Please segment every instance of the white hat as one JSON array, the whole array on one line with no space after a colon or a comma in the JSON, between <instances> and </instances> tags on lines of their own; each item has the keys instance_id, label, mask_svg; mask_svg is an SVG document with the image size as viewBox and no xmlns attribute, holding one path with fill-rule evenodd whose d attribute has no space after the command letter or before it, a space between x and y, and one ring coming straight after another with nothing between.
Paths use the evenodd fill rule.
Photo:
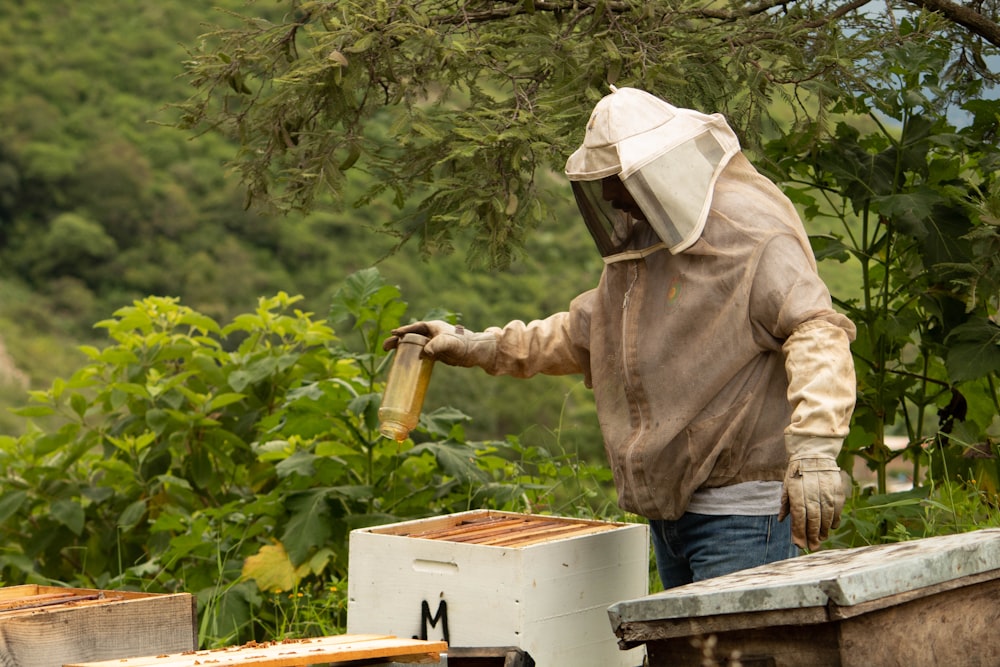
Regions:
<instances>
[{"instance_id":1,"label":"white hat","mask_svg":"<svg viewBox=\"0 0 1000 667\"><path fill-rule=\"evenodd\" d=\"M721 114L706 115L696 111L676 107L638 88L613 88L611 93L600 100L591 114L582 146L568 158L565 171L570 181L593 181L617 174L642 210L652 228L673 253L680 252L694 243L701 234L710 206L715 182L726 164L740 149L738 139Z\"/></svg>"}]
</instances>

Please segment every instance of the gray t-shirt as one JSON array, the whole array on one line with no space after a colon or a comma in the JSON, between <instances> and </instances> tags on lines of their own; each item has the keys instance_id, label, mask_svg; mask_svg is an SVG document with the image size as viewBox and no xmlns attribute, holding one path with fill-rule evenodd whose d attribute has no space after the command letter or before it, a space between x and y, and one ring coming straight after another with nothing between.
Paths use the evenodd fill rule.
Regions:
<instances>
[{"instance_id":1,"label":"gray t-shirt","mask_svg":"<svg viewBox=\"0 0 1000 667\"><path fill-rule=\"evenodd\" d=\"M783 483L776 481L753 481L721 487L700 489L694 493L686 512L708 515L730 515L761 516L779 513Z\"/></svg>"}]
</instances>

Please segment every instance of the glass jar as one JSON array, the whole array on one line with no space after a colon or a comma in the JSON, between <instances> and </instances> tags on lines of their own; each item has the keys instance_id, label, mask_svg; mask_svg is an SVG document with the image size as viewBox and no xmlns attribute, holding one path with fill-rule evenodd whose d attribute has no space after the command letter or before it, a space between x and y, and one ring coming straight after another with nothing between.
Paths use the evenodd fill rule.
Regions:
<instances>
[{"instance_id":1,"label":"glass jar","mask_svg":"<svg viewBox=\"0 0 1000 667\"><path fill-rule=\"evenodd\" d=\"M417 423L428 386L434 361L420 356L429 338L418 334L409 333L403 336L396 347L396 355L391 366L378 413L380 424L380 432L383 436L399 441L405 440Z\"/></svg>"}]
</instances>

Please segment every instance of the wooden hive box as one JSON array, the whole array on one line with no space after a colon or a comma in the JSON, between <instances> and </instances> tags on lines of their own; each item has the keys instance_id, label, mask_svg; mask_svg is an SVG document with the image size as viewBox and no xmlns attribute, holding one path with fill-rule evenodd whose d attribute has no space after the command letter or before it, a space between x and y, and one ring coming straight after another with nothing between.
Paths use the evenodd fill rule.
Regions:
<instances>
[{"instance_id":1,"label":"wooden hive box","mask_svg":"<svg viewBox=\"0 0 1000 667\"><path fill-rule=\"evenodd\" d=\"M641 524L614 523L482 510L353 531L350 536L347 627L349 633L382 633L423 639L440 637L454 647L516 647L526 652L538 667L634 667L642 663L642 650L621 651L608 623L608 607L616 601L648 592L649 552L648 526Z\"/></svg>"},{"instance_id":2,"label":"wooden hive box","mask_svg":"<svg viewBox=\"0 0 1000 667\"><path fill-rule=\"evenodd\" d=\"M60 667L68 663L184 651L196 648L197 628L195 601L190 594L165 595L32 585L0 587L0 665L7 667Z\"/></svg>"},{"instance_id":3,"label":"wooden hive box","mask_svg":"<svg viewBox=\"0 0 1000 667\"><path fill-rule=\"evenodd\" d=\"M893 544L820 552L684 586L639 599L621 601L611 607L613 629L625 646L646 645L651 666L716 664L749 667L837 667L961 665L967 667L1000 665L1000 551L1000 528Z\"/></svg>"}]
</instances>

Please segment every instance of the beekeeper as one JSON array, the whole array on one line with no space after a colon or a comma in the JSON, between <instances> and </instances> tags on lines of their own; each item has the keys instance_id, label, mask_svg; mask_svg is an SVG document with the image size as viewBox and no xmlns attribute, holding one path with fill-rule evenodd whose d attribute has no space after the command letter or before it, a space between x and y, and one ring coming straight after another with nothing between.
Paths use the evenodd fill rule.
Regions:
<instances>
[{"instance_id":1,"label":"beekeeper","mask_svg":"<svg viewBox=\"0 0 1000 667\"><path fill-rule=\"evenodd\" d=\"M665 589L794 556L798 547L815 550L838 524L845 495L837 460L855 402L856 386L850 347L855 325L833 309L800 220L789 199L748 162L725 118L676 107L634 87L614 89L594 107L582 146L569 157L565 169L584 220L606 263L598 286L573 299L568 311L526 324L518 320L477 333L442 321L420 322L395 329L386 349L405 333L418 332L431 337L424 354L449 365L480 367L493 375L582 374L593 393L621 508L649 519L659 574Z\"/></svg>"}]
</instances>

